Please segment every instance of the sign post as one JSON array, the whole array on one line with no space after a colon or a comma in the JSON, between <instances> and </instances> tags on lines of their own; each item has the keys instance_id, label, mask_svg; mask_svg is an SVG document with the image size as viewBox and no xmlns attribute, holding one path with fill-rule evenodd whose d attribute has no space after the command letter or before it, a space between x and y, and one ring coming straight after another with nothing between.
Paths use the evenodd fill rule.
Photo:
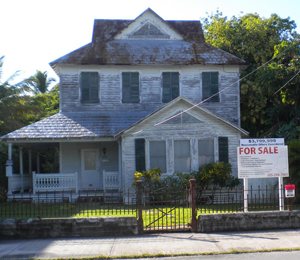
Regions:
<instances>
[{"instance_id":1,"label":"sign post","mask_svg":"<svg viewBox=\"0 0 300 260\"><path fill-rule=\"evenodd\" d=\"M288 164L288 151L287 146L284 145L284 138L279 138L277 139L240 139L240 147L237 148L238 160L238 178L243 179L244 181L244 212L248 212L248 178L268 178L273 177L278 178L279 202L279 210L284 210L283 181L283 177L289 177Z\"/></svg>"}]
</instances>

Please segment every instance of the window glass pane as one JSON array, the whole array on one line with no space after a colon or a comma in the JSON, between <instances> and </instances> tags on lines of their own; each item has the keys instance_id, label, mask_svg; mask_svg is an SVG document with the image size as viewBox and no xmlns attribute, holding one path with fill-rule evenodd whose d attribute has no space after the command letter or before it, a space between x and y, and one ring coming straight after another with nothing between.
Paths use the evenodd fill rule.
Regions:
<instances>
[{"instance_id":1,"label":"window glass pane","mask_svg":"<svg viewBox=\"0 0 300 260\"><path fill-rule=\"evenodd\" d=\"M161 169L163 173L167 172L166 167L166 145L165 141L151 141L150 144L150 167L151 169L155 168L159 168Z\"/></svg>"},{"instance_id":2,"label":"window glass pane","mask_svg":"<svg viewBox=\"0 0 300 260\"><path fill-rule=\"evenodd\" d=\"M85 151L84 154L84 166L85 170L96 170L96 152L92 151Z\"/></svg>"},{"instance_id":3,"label":"window glass pane","mask_svg":"<svg viewBox=\"0 0 300 260\"><path fill-rule=\"evenodd\" d=\"M190 172L191 169L190 164L191 166L190 151L190 141L188 140L177 140L179 141L174 141L174 161L175 172Z\"/></svg>"},{"instance_id":4,"label":"window glass pane","mask_svg":"<svg viewBox=\"0 0 300 260\"><path fill-rule=\"evenodd\" d=\"M211 140L199 140L198 143L198 152L199 166L203 166L205 164L214 162L214 142L211 138Z\"/></svg>"}]
</instances>

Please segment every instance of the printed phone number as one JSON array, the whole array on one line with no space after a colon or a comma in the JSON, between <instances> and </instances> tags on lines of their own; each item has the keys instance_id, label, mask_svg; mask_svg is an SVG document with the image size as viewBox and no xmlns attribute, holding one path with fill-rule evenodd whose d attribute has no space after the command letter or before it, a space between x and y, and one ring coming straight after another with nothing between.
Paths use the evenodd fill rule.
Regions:
<instances>
[{"instance_id":1,"label":"printed phone number","mask_svg":"<svg viewBox=\"0 0 300 260\"><path fill-rule=\"evenodd\" d=\"M266 175L269 177L287 177L290 175L287 173L270 173Z\"/></svg>"}]
</instances>

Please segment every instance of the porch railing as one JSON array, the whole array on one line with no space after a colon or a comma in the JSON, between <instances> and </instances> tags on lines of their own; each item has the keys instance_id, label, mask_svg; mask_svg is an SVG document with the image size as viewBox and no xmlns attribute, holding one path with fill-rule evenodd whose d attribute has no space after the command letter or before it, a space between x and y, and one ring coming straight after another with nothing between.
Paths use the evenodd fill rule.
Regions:
<instances>
[{"instance_id":1,"label":"porch railing","mask_svg":"<svg viewBox=\"0 0 300 260\"><path fill-rule=\"evenodd\" d=\"M119 189L120 187L119 176L119 172L117 171L107 171L103 170L103 186L104 190L113 189Z\"/></svg>"},{"instance_id":2,"label":"porch railing","mask_svg":"<svg viewBox=\"0 0 300 260\"><path fill-rule=\"evenodd\" d=\"M39 174L33 172L32 177L33 175L33 194L36 194L37 191L51 191L74 190L77 194L78 192L77 172L73 173L59 173Z\"/></svg>"}]
</instances>

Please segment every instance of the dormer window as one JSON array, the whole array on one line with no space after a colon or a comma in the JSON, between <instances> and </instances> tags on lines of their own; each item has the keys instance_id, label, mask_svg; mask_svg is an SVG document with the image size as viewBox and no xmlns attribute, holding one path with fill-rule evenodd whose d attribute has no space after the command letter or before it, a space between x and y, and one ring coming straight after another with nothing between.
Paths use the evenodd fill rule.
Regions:
<instances>
[{"instance_id":1,"label":"dormer window","mask_svg":"<svg viewBox=\"0 0 300 260\"><path fill-rule=\"evenodd\" d=\"M81 72L81 102L84 103L98 103L99 101L99 76L98 72Z\"/></svg>"},{"instance_id":2,"label":"dormer window","mask_svg":"<svg viewBox=\"0 0 300 260\"><path fill-rule=\"evenodd\" d=\"M162 75L162 89L163 87L162 101L163 103L167 103L176 98L179 96L179 73L177 72L163 72Z\"/></svg>"},{"instance_id":3,"label":"dormer window","mask_svg":"<svg viewBox=\"0 0 300 260\"><path fill-rule=\"evenodd\" d=\"M139 73L137 72L123 72L122 75L122 102L125 103L138 103L140 102L139 93Z\"/></svg>"},{"instance_id":4,"label":"dormer window","mask_svg":"<svg viewBox=\"0 0 300 260\"><path fill-rule=\"evenodd\" d=\"M218 72L203 72L202 75L202 100L204 100L208 98L217 93L218 93L219 89L218 77ZM219 93L208 100L208 102L219 102Z\"/></svg>"}]
</instances>

